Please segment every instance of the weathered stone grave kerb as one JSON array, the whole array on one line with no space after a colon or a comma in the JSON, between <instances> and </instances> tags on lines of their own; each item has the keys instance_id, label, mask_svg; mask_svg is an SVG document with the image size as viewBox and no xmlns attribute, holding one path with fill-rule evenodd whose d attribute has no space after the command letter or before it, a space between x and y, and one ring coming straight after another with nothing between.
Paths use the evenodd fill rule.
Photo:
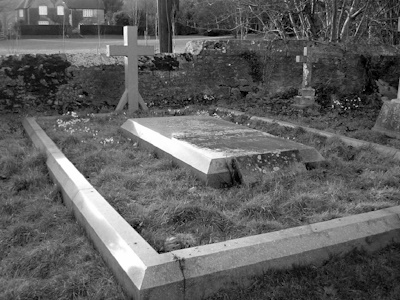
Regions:
<instances>
[{"instance_id":1,"label":"weathered stone grave kerb","mask_svg":"<svg viewBox=\"0 0 400 300\"><path fill-rule=\"evenodd\" d=\"M317 163L324 160L320 153L314 148L281 138L259 131L208 116L185 116L181 117L169 117L130 119L123 124L122 128L127 136L136 140L142 145L170 158L178 164L188 168L200 179L208 185L215 187L227 186L237 183L251 184L257 181L262 173L275 171L288 167L297 162L306 163Z\"/></svg>"},{"instance_id":2,"label":"weathered stone grave kerb","mask_svg":"<svg viewBox=\"0 0 400 300\"><path fill-rule=\"evenodd\" d=\"M302 56L296 56L296 62L303 63L303 73L302 86L299 92L299 96L295 96L294 100L295 102L293 106L300 109L316 105L315 100L315 89L311 85L312 83L313 63L316 63L322 58L338 57L344 55L336 51L329 51L329 52L324 49L315 47L308 47L304 47Z\"/></svg>"},{"instance_id":3,"label":"weathered stone grave kerb","mask_svg":"<svg viewBox=\"0 0 400 300\"><path fill-rule=\"evenodd\" d=\"M128 103L128 109L132 112L138 110L139 106L144 110L148 109L138 90L138 55L153 55L155 54L153 46L139 46L137 43L137 32L138 28L135 26L124 26L124 45L107 45L107 56L125 56L125 90L123 96L122 96L116 109L117 111L122 110L126 103Z\"/></svg>"},{"instance_id":4,"label":"weathered stone grave kerb","mask_svg":"<svg viewBox=\"0 0 400 300\"><path fill-rule=\"evenodd\" d=\"M384 134L388 136L400 139L400 78L399 83L397 95L397 98L390 101L384 101L380 113L374 126L373 130Z\"/></svg>"}]
</instances>

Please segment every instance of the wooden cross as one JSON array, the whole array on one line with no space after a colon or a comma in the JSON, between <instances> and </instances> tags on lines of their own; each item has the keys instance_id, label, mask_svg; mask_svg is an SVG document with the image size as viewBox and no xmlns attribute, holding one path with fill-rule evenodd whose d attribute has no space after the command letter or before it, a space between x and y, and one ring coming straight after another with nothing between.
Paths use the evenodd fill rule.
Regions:
<instances>
[{"instance_id":1,"label":"wooden cross","mask_svg":"<svg viewBox=\"0 0 400 300\"><path fill-rule=\"evenodd\" d=\"M128 108L130 112L138 110L140 106L143 110L147 110L147 107L139 92L138 85L138 55L154 55L154 46L139 46L137 43L137 26L124 26L124 45L107 45L107 56L125 56L125 90L116 109L117 111L122 110L126 103L128 103Z\"/></svg>"},{"instance_id":2,"label":"wooden cross","mask_svg":"<svg viewBox=\"0 0 400 300\"><path fill-rule=\"evenodd\" d=\"M303 56L296 56L296 62L300 62L303 63L303 75L302 88L310 88L311 86L312 72L312 63L317 62L317 60L312 54L309 47L304 47Z\"/></svg>"}]
</instances>

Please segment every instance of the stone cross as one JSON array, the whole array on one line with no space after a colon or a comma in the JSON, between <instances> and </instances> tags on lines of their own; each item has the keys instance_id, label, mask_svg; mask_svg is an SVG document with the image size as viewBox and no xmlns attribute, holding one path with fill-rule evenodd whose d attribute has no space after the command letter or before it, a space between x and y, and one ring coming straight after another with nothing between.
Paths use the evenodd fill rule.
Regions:
<instances>
[{"instance_id":1,"label":"stone cross","mask_svg":"<svg viewBox=\"0 0 400 300\"><path fill-rule=\"evenodd\" d=\"M312 64L318 61L317 56L311 53L311 48L307 47L304 47L303 56L296 56L296 62L303 63L303 74L302 87L299 92L299 96L295 96L294 101L294 107L301 109L311 106L315 105L315 89L311 88L312 72Z\"/></svg>"},{"instance_id":2,"label":"stone cross","mask_svg":"<svg viewBox=\"0 0 400 300\"><path fill-rule=\"evenodd\" d=\"M124 45L107 45L107 56L125 56L125 90L123 95L120 100L116 110L122 110L126 103L128 103L128 108L130 112L138 110L139 106L146 111L148 109L139 92L138 85L138 55L154 55L154 46L139 46L137 43L137 26L124 26Z\"/></svg>"},{"instance_id":3,"label":"stone cross","mask_svg":"<svg viewBox=\"0 0 400 300\"><path fill-rule=\"evenodd\" d=\"M317 60L312 54L309 47L304 47L303 54L303 56L296 56L296 62L301 63L303 63L303 75L302 88L310 88L311 86L312 72L312 63L318 62L317 61Z\"/></svg>"}]
</instances>

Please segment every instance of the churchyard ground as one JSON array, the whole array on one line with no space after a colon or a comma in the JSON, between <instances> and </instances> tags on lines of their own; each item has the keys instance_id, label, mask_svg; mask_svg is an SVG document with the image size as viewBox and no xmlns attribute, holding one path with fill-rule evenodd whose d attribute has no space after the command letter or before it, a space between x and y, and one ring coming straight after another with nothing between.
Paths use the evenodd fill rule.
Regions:
<instances>
[{"instance_id":1,"label":"churchyard ground","mask_svg":"<svg viewBox=\"0 0 400 300\"><path fill-rule=\"evenodd\" d=\"M88 241L72 216L61 203L61 199L53 194L54 187L50 184L42 162L43 176L30 176L8 161L27 161L14 148L9 138L20 139L19 145L27 156L33 151L29 141L23 136L20 121L12 113L1 115L1 120L7 119L1 133L2 143L0 165L1 184L7 192L2 195L0 212L2 216L1 239L1 249L6 249L0 268L2 299L28 299L33 295L46 299L70 299L76 297L91 299L125 299L123 293L101 258ZM220 292L214 299L313 299L398 299L399 263L398 244L374 254L352 253L343 259L335 258L318 268L310 266L289 271L269 272L262 277L255 278L251 288ZM133 194L114 193L112 200L120 214L129 202L126 196L139 198L134 189L147 188L160 199L171 198L176 191L179 197L194 200L215 202L215 195L207 196L207 189L184 171L175 167L168 161L156 158L152 153L142 152L118 133L117 126L96 134L88 123L88 133L83 126L79 133L95 141L94 146L84 143L76 136L65 131L53 138L68 156L74 153L73 147L87 147L87 156L82 157L82 163L94 168L87 176L94 176L99 163L89 158L89 149L98 150L105 161L120 158L119 164L128 161L143 169L128 180L127 175L106 171L97 179L98 183L107 185L106 180L115 177L125 185L119 189ZM317 180L328 178L336 172L344 172L352 188L357 185L361 187L376 188L383 202L362 203L362 195L371 194L362 189L361 194L341 192L341 181L335 182L327 194L321 193L328 205L338 205L333 200L344 203L355 198L355 203L348 203L351 210L356 213L380 208L382 204L392 206L399 197L394 193L396 174L393 163L387 168L387 161L363 174L365 161L377 159L370 150L360 153L332 139L331 148L326 148L333 163L326 169L316 169L309 172ZM324 112L310 110L301 116L290 108L290 101L281 97L282 101L246 101L240 105L220 102L215 104L245 111L250 114L268 115L322 129L334 131L338 130L348 134L372 127L379 110L367 107L345 110L338 107ZM241 187L233 187L248 202L242 208L242 216L246 218L252 217L255 230L263 229L259 222L264 216L271 216L270 211L280 214L290 210L291 206L282 204L281 210L277 201L274 206L257 207L257 201L248 201L257 192ZM175 211L170 208L171 215L183 229L196 213L214 222L211 227L219 234L221 229L229 229L230 223L219 214L213 214L210 209L192 209L187 215L182 208L191 204L186 202ZM299 171L287 177L281 175L267 179L264 186L257 191L273 191L278 198L287 192L278 187L283 183L292 190L298 183L294 180L304 174ZM310 207L318 203L318 197L302 198L293 204L294 217L289 215L287 220L297 224L311 220ZM300 136L308 136L300 129L288 131L275 125L268 129L274 134L283 134L298 141ZM140 219L133 215L132 225L145 236L151 236ZM222 117L231 121L248 125L248 118L226 114ZM184 177L184 184L174 185L169 181L162 181L171 174L176 177ZM152 103L151 111L163 106L183 107L182 103L164 103ZM163 251L165 236L163 232L160 238L153 239L159 251ZM134 149L133 157L117 156L124 147ZM101 104L93 101L87 109L105 111ZM380 135L379 139L385 144L395 146L395 140ZM191 235L180 235L181 241L193 243ZM269 223L270 229L281 228L277 220ZM64 128L54 121L49 130ZM226 210L230 203L221 199L221 208ZM55 214L56 209L67 216L66 220ZM175 112L166 110L164 114L182 114L179 109ZM95 123L108 123L107 118L99 118ZM87 111L77 112L83 119L87 118ZM50 218L57 226L46 226L50 222L45 218ZM316 142L320 140L309 135L308 140ZM43 231L46 237L56 237L54 242L43 237ZM30 198L32 206L22 206ZM125 212L139 207L137 202ZM143 212L155 205L151 203L140 212ZM45 197L38 186L47 189ZM238 205L241 199L236 198L232 203ZM70 121L77 118L70 116L63 116ZM37 205L35 199L47 200ZM255 129L262 124L250 123ZM208 233L211 239L221 237ZM303 221L299 216L304 211ZM149 174L148 179L141 176ZM341 161L343 165L334 165ZM125 115L118 126L125 120ZM386 184L389 189L382 189ZM73 231L68 226L75 226ZM69 234L65 237L66 229ZM335 213L328 217L335 217Z\"/></svg>"},{"instance_id":2,"label":"churchyard ground","mask_svg":"<svg viewBox=\"0 0 400 300\"><path fill-rule=\"evenodd\" d=\"M24 135L20 116L0 112L0 251L0 299L8 300L17 299L125 299L125 295L99 254L93 247L71 213L62 203L61 195L51 181L48 174L45 154L34 149L29 138Z\"/></svg>"},{"instance_id":3,"label":"churchyard ground","mask_svg":"<svg viewBox=\"0 0 400 300\"><path fill-rule=\"evenodd\" d=\"M327 141L304 133L300 128L290 132L272 125L274 132L304 143L309 142L326 148L330 162L326 169L309 171L295 170L289 175L279 174L266 178L260 186L253 189L239 187L223 190L208 189L182 169L177 168L167 160L157 158L153 153L140 150L135 144L122 137L117 125L127 118L125 114L116 115L112 122L106 117L95 118L82 112L80 117L66 116L54 119L47 131L68 157L84 148L87 152L77 164L100 191L110 188L112 179L121 183L116 192L108 191L109 200L123 217L135 210L139 211L137 215L131 214L129 222L145 237L152 241L158 251L163 251L165 236L169 234L164 228L178 228L178 233L194 226L194 217L199 216L210 222L210 226L204 226L202 243L217 241L225 229L227 237L234 238L236 233L229 233L234 227L227 217L234 215L230 208L237 206L239 214L253 226L248 233L255 234L264 229L283 228L276 217L292 210L294 214L285 216L287 227L309 221L313 218L333 218L339 213L357 213L395 205L398 198L398 187L393 182L399 174L394 167L386 174L385 160L369 169L369 176L360 176L366 162L375 160L378 155L369 149L359 152L342 144L337 140ZM71 215L62 205L44 170L44 157L34 151L22 133L22 128L12 115L8 115L8 125L2 128L2 153L7 153L1 158L2 181L7 193L2 195L1 212L3 217L1 245L7 254L12 252L14 256L2 258L1 269L4 299L27 298L36 293L44 298L62 299L78 296L89 299L123 299L124 295L97 253L87 241ZM399 263L398 246L394 245L372 255L356 252L347 255L344 259L334 258L321 268L309 267L296 268L291 271L272 271L259 278L255 278L252 288L222 291L212 299L311 299L355 299L376 298L397 299L399 292L395 285L399 278ZM259 192L269 198L273 196L282 199L287 193L283 189L310 184L306 181L295 182L309 172L307 180L330 179L342 170L351 182L351 188L359 186L363 194L349 193L341 190L343 182L333 181L319 191L325 203L307 188L299 200L292 203L272 202L262 205ZM162 234L153 234L149 217L143 218L152 208L162 219ZM30 176L37 171L23 172L14 165L21 161L40 169L42 176ZM116 168L102 166L101 160L130 168L134 176L128 176ZM220 117L239 123L247 122L246 118L226 114ZM321 203L333 209L330 213L312 212ZM375 194L380 200L363 202L362 195ZM180 238L188 243L193 243L192 235L186 235L181 233ZM15 151L15 145L9 143L10 135L16 138L19 151ZM157 207L153 199L163 199L165 204ZM347 205L348 211L338 209L340 202ZM73 228L66 238L65 230L69 225ZM270 218L265 227L260 221L264 218ZM24 157L32 155L37 164ZM219 205L217 210L213 212L211 204ZM376 188L368 191L362 190L367 186ZM233 200L221 197L225 192ZM31 199L31 203L25 204L25 197ZM115 125L102 130L110 122ZM177 204L174 209L166 201ZM257 128L260 124L255 123L249 125ZM141 190L147 190L147 195L141 194ZM46 226L51 221L57 225ZM65 215L65 219L58 216Z\"/></svg>"},{"instance_id":4,"label":"churchyard ground","mask_svg":"<svg viewBox=\"0 0 400 300\"><path fill-rule=\"evenodd\" d=\"M170 160L160 158L154 153L139 149L136 144L123 136L120 126L127 118L127 114L118 114L104 117L69 115L49 121L38 120L46 132L78 169L103 196L149 243L158 252L169 251L164 243L168 237L178 236L182 241L178 248L201 245L313 223L320 222L349 215L367 212L400 204L400 168L395 160L382 156L369 147L358 149L345 145L337 138L330 139L306 132L302 129L289 129L275 124L267 125L251 121L244 117L234 117L230 114L221 114L211 110L211 114L215 117L222 118L314 147L326 158L326 164L308 171L301 163L287 170L283 170L263 175L259 184L221 189L207 187L184 169L176 167ZM193 113L209 115L208 111L198 110ZM163 116L164 112L154 113Z\"/></svg>"}]
</instances>

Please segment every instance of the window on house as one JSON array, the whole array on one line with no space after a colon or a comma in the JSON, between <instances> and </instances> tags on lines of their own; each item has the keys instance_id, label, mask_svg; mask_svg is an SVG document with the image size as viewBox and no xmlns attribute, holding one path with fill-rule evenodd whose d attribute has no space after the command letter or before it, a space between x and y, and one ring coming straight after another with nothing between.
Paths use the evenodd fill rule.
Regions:
<instances>
[{"instance_id":1,"label":"window on house","mask_svg":"<svg viewBox=\"0 0 400 300\"><path fill-rule=\"evenodd\" d=\"M47 6L39 6L39 15L47 15Z\"/></svg>"},{"instance_id":2,"label":"window on house","mask_svg":"<svg viewBox=\"0 0 400 300\"><path fill-rule=\"evenodd\" d=\"M64 7L62 6L57 6L57 15L64 15Z\"/></svg>"},{"instance_id":3,"label":"window on house","mask_svg":"<svg viewBox=\"0 0 400 300\"><path fill-rule=\"evenodd\" d=\"M49 21L38 21L38 25L49 25Z\"/></svg>"},{"instance_id":4,"label":"window on house","mask_svg":"<svg viewBox=\"0 0 400 300\"><path fill-rule=\"evenodd\" d=\"M22 18L24 17L24 10L23 9L19 9L19 17Z\"/></svg>"},{"instance_id":5,"label":"window on house","mask_svg":"<svg viewBox=\"0 0 400 300\"><path fill-rule=\"evenodd\" d=\"M95 15L94 10L90 9L83 9L83 17L93 17Z\"/></svg>"}]
</instances>

